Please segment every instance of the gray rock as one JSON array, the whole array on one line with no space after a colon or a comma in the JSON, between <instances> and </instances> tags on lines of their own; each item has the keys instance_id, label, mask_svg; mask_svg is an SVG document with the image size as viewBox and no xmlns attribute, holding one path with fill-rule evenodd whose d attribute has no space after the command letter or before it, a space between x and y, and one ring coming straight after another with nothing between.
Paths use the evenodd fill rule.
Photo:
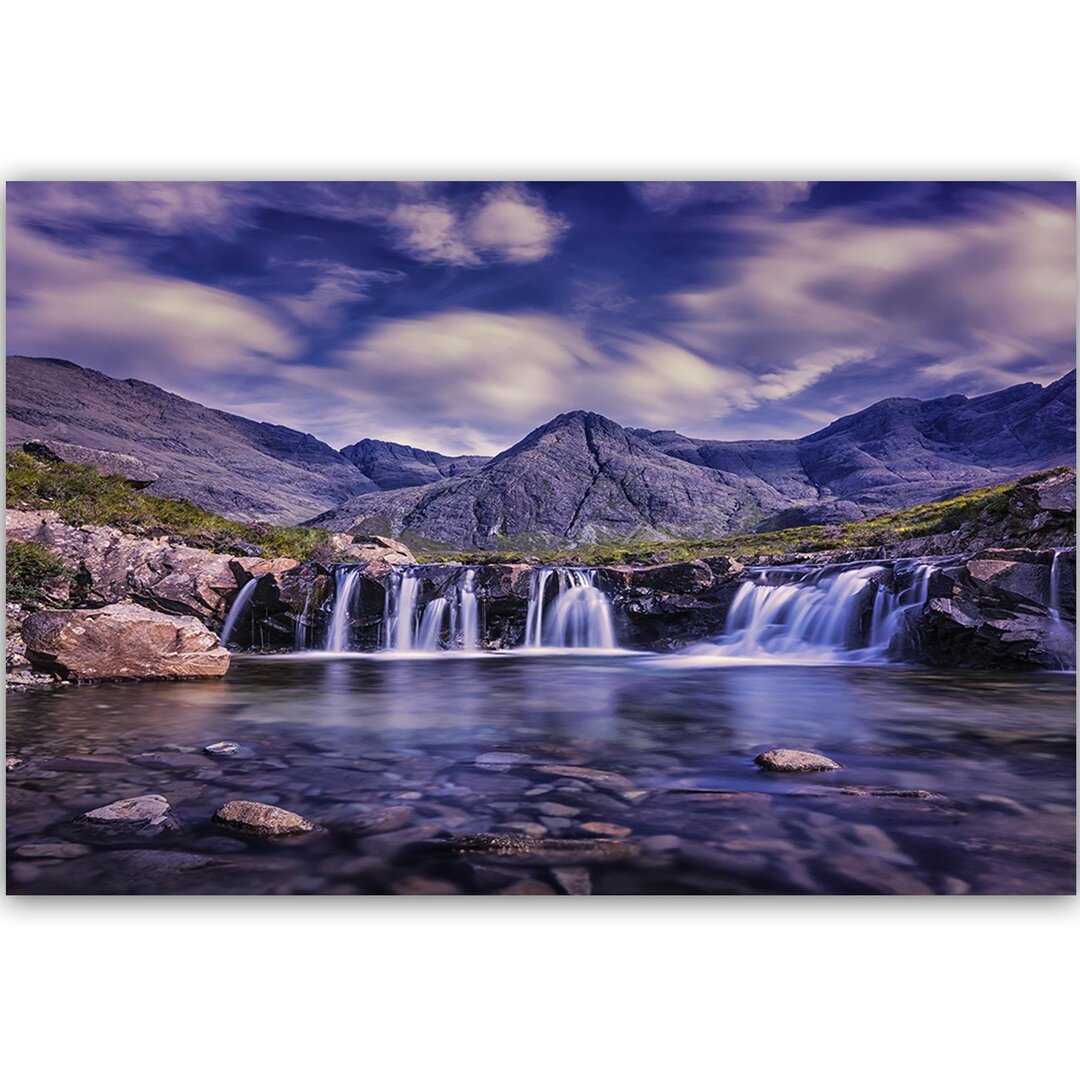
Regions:
<instances>
[{"instance_id":1,"label":"gray rock","mask_svg":"<svg viewBox=\"0 0 1080 1080\"><path fill-rule=\"evenodd\" d=\"M795 773L841 769L840 765L828 757L808 751L782 748L778 748L761 753L754 759L754 763L766 771Z\"/></svg>"},{"instance_id":2,"label":"gray rock","mask_svg":"<svg viewBox=\"0 0 1080 1080\"><path fill-rule=\"evenodd\" d=\"M119 476L135 488L144 488L159 479L159 474L148 467L134 455L101 450L55 440L32 440L23 445L24 451L42 460L55 462L59 461L91 467L103 475Z\"/></svg>"},{"instance_id":3,"label":"gray rock","mask_svg":"<svg viewBox=\"0 0 1080 1080\"><path fill-rule=\"evenodd\" d=\"M17 848L15 854L22 858L39 859L64 859L77 858L90 853L92 849L88 846L78 843L57 841L25 844Z\"/></svg>"},{"instance_id":4,"label":"gray rock","mask_svg":"<svg viewBox=\"0 0 1080 1080\"><path fill-rule=\"evenodd\" d=\"M121 800L88 811L75 819L77 824L108 830L146 832L170 827L174 824L169 803L165 797L159 794L148 794Z\"/></svg>"},{"instance_id":5,"label":"gray rock","mask_svg":"<svg viewBox=\"0 0 1080 1080\"><path fill-rule=\"evenodd\" d=\"M489 458L478 456L449 456L400 444L371 439L363 439L358 442L341 448L341 455L350 461L381 490L390 490L420 486L449 477L469 475L487 462Z\"/></svg>"},{"instance_id":6,"label":"gray rock","mask_svg":"<svg viewBox=\"0 0 1080 1080\"><path fill-rule=\"evenodd\" d=\"M237 743L229 741L220 741L206 745L203 750L208 754L215 756L230 757L239 755L242 751L242 747Z\"/></svg>"},{"instance_id":7,"label":"gray rock","mask_svg":"<svg viewBox=\"0 0 1080 1080\"><path fill-rule=\"evenodd\" d=\"M641 854L638 845L619 840L587 839L535 838L518 834L472 834L432 842L432 846L460 854L484 858L542 865L570 865L617 861L636 858Z\"/></svg>"},{"instance_id":8,"label":"gray rock","mask_svg":"<svg viewBox=\"0 0 1080 1080\"><path fill-rule=\"evenodd\" d=\"M592 895L592 886L590 872L584 867L568 867L566 868L556 868L552 870L552 875L564 892L569 895Z\"/></svg>"}]
</instances>

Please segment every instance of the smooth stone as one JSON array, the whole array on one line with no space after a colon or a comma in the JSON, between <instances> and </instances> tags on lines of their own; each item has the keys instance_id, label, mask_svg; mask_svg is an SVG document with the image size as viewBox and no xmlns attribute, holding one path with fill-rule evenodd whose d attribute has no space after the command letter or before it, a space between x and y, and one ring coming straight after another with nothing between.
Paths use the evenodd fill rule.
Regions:
<instances>
[{"instance_id":1,"label":"smooth stone","mask_svg":"<svg viewBox=\"0 0 1080 1080\"><path fill-rule=\"evenodd\" d=\"M582 812L579 808L555 802L543 802L537 805L536 809L541 815L553 817L569 817L576 816Z\"/></svg>"},{"instance_id":2,"label":"smooth stone","mask_svg":"<svg viewBox=\"0 0 1080 1080\"><path fill-rule=\"evenodd\" d=\"M39 858L62 859L77 858L90 853L92 849L86 845L70 842L57 841L25 844L17 848L15 853L20 857L32 859Z\"/></svg>"},{"instance_id":3,"label":"smooth stone","mask_svg":"<svg viewBox=\"0 0 1080 1080\"><path fill-rule=\"evenodd\" d=\"M419 875L414 875L398 880L390 886L390 891L399 895L455 895L460 894L460 889L452 883Z\"/></svg>"},{"instance_id":4,"label":"smooth stone","mask_svg":"<svg viewBox=\"0 0 1080 1080\"><path fill-rule=\"evenodd\" d=\"M114 802L87 812L77 817L76 821L95 825L114 826L157 826L165 823L170 811L170 806L165 797L159 794L148 794Z\"/></svg>"},{"instance_id":5,"label":"smooth stone","mask_svg":"<svg viewBox=\"0 0 1080 1080\"><path fill-rule=\"evenodd\" d=\"M597 821L584 822L580 827L582 831L595 835L616 839L623 839L631 834L632 829L628 827L609 822Z\"/></svg>"},{"instance_id":6,"label":"smooth stone","mask_svg":"<svg viewBox=\"0 0 1080 1080\"><path fill-rule=\"evenodd\" d=\"M477 756L474 761L475 765L480 768L503 772L508 771L512 766L528 760L528 756L524 754L505 752L491 752Z\"/></svg>"},{"instance_id":7,"label":"smooth stone","mask_svg":"<svg viewBox=\"0 0 1080 1080\"><path fill-rule=\"evenodd\" d=\"M543 765L538 767L538 771L547 774L577 780L582 780L602 789L611 790L622 793L634 790L635 786L629 779L619 774L608 771L579 766L565 765Z\"/></svg>"},{"instance_id":8,"label":"smooth stone","mask_svg":"<svg viewBox=\"0 0 1080 1080\"><path fill-rule=\"evenodd\" d=\"M432 846L440 847L459 854L545 865L559 865L606 862L637 858L640 854L640 847L625 841L604 839L534 838L518 834L495 834L490 833L459 836L432 842Z\"/></svg>"},{"instance_id":9,"label":"smooth stone","mask_svg":"<svg viewBox=\"0 0 1080 1080\"><path fill-rule=\"evenodd\" d=\"M233 756L239 754L242 748L239 744L229 741L221 741L209 744L203 748L205 753L215 756Z\"/></svg>"},{"instance_id":10,"label":"smooth stone","mask_svg":"<svg viewBox=\"0 0 1080 1080\"><path fill-rule=\"evenodd\" d=\"M359 835L373 835L390 832L403 828L410 824L415 816L415 809L411 806L402 806L398 805L366 811L350 811L330 818L327 823L336 829Z\"/></svg>"},{"instance_id":11,"label":"smooth stone","mask_svg":"<svg viewBox=\"0 0 1080 1080\"><path fill-rule=\"evenodd\" d=\"M809 751L778 748L761 753L754 759L754 763L766 771L798 773L814 771L835 770L842 768L840 764L825 756Z\"/></svg>"},{"instance_id":12,"label":"smooth stone","mask_svg":"<svg viewBox=\"0 0 1080 1080\"><path fill-rule=\"evenodd\" d=\"M498 891L502 895L535 895L550 896L555 895L554 890L546 883L533 879L524 879Z\"/></svg>"},{"instance_id":13,"label":"smooth stone","mask_svg":"<svg viewBox=\"0 0 1080 1080\"><path fill-rule=\"evenodd\" d=\"M547 835L548 830L544 825L534 822L516 821L507 821L503 823L502 827L520 832L532 837L541 837Z\"/></svg>"},{"instance_id":14,"label":"smooth stone","mask_svg":"<svg viewBox=\"0 0 1080 1080\"><path fill-rule=\"evenodd\" d=\"M15 757L6 757L6 771L11 771L22 764L22 759Z\"/></svg>"},{"instance_id":15,"label":"smooth stone","mask_svg":"<svg viewBox=\"0 0 1080 1080\"><path fill-rule=\"evenodd\" d=\"M1018 816L1026 815L1030 813L1029 809L1017 801L1008 797L990 794L982 794L975 797L975 802L982 807Z\"/></svg>"},{"instance_id":16,"label":"smooth stone","mask_svg":"<svg viewBox=\"0 0 1080 1080\"><path fill-rule=\"evenodd\" d=\"M227 802L216 810L212 819L215 823L240 831L262 836L291 836L313 831L319 827L295 813L269 804L242 800Z\"/></svg>"}]
</instances>

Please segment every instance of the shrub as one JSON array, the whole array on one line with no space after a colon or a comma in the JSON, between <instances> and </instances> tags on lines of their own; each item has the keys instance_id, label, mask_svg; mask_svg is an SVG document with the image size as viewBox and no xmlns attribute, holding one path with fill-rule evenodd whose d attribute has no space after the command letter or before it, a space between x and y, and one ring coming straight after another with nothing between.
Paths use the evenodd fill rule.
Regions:
<instances>
[{"instance_id":1,"label":"shrub","mask_svg":"<svg viewBox=\"0 0 1080 1080\"><path fill-rule=\"evenodd\" d=\"M50 594L72 580L73 575L63 562L42 545L32 542L9 541L6 546L6 598L8 602L47 607L51 601Z\"/></svg>"}]
</instances>

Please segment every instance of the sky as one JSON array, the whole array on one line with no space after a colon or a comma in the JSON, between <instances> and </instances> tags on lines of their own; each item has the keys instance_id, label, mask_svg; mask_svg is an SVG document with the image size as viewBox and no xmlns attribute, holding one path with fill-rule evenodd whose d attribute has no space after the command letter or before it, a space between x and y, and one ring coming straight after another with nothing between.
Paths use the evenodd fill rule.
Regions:
<instances>
[{"instance_id":1,"label":"sky","mask_svg":"<svg viewBox=\"0 0 1080 1080\"><path fill-rule=\"evenodd\" d=\"M630 427L664 428L719 439L798 437L885 397L986 393L1018 382L1055 380L1075 366L1075 186L1070 183L663 182L401 183L24 182L7 184L7 352L64 358L117 377L142 379L212 407L300 429L338 448L368 436L451 453L495 453L562 411L591 409Z\"/></svg>"}]
</instances>

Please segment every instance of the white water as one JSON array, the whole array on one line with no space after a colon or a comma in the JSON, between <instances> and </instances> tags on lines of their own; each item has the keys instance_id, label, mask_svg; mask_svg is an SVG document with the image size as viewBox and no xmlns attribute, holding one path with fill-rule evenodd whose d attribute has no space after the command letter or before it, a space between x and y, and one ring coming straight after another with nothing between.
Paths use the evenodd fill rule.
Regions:
<instances>
[{"instance_id":1,"label":"white water","mask_svg":"<svg viewBox=\"0 0 1080 1080\"><path fill-rule=\"evenodd\" d=\"M727 617L723 635L713 644L687 649L690 655L775 660L884 662L894 655L902 637L908 613L921 609L927 600L933 563L911 567L898 565L891 573L882 565L808 570L785 568L760 571L755 579L744 583L737 592Z\"/></svg>"},{"instance_id":2,"label":"white water","mask_svg":"<svg viewBox=\"0 0 1080 1080\"><path fill-rule=\"evenodd\" d=\"M1060 577L1060 562L1063 551L1055 548L1051 565L1049 583L1049 597L1048 610L1051 617L1055 622L1061 622Z\"/></svg>"},{"instance_id":3,"label":"white water","mask_svg":"<svg viewBox=\"0 0 1080 1080\"><path fill-rule=\"evenodd\" d=\"M479 627L478 606L475 590L475 569L468 569L458 594L461 628L461 648L466 651L477 651L479 642Z\"/></svg>"},{"instance_id":4,"label":"white water","mask_svg":"<svg viewBox=\"0 0 1080 1080\"><path fill-rule=\"evenodd\" d=\"M616 646L611 604L596 584L595 570L561 569L539 569L530 580L530 595L527 613L525 648L603 649L612 651ZM557 593L552 604L547 606L546 597L553 575L557 581Z\"/></svg>"},{"instance_id":5,"label":"white water","mask_svg":"<svg viewBox=\"0 0 1080 1080\"><path fill-rule=\"evenodd\" d=\"M259 580L258 578L252 578L241 588L229 610L222 630L220 639L223 646L227 645L238 620L248 606L250 599L256 588Z\"/></svg>"},{"instance_id":6,"label":"white water","mask_svg":"<svg viewBox=\"0 0 1080 1080\"><path fill-rule=\"evenodd\" d=\"M449 605L446 599L442 597L438 597L431 600L424 608L415 640L415 648L422 652L431 652L437 650L449 613Z\"/></svg>"},{"instance_id":7,"label":"white water","mask_svg":"<svg viewBox=\"0 0 1080 1080\"><path fill-rule=\"evenodd\" d=\"M417 620L417 605L422 584L414 570L410 569L400 573L395 572L386 592L386 600L384 608L384 623L386 630L386 647L391 650L404 652L413 651Z\"/></svg>"},{"instance_id":8,"label":"white water","mask_svg":"<svg viewBox=\"0 0 1080 1080\"><path fill-rule=\"evenodd\" d=\"M349 633L352 621L352 606L353 598L361 577L362 567L338 569L335 578L335 594L326 644L326 650L333 653L349 652Z\"/></svg>"}]
</instances>

